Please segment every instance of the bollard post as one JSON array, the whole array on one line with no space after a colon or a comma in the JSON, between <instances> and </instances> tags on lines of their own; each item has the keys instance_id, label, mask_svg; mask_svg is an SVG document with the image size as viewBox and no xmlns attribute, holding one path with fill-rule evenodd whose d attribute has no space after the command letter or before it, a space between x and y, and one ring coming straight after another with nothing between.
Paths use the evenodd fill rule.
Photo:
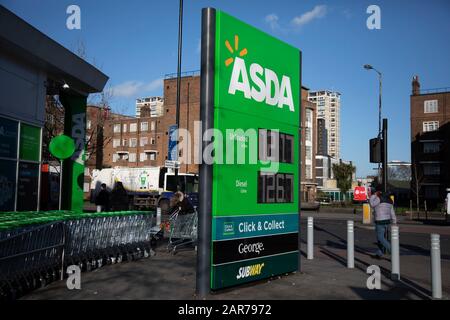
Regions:
<instances>
[{"instance_id":1,"label":"bollard post","mask_svg":"<svg viewBox=\"0 0 450 320\"><path fill-rule=\"evenodd\" d=\"M160 227L161 225L161 208L159 207L157 207L156 223L156 226Z\"/></svg>"},{"instance_id":2,"label":"bollard post","mask_svg":"<svg viewBox=\"0 0 450 320\"><path fill-rule=\"evenodd\" d=\"M313 217L308 217L307 228L307 259L312 261L313 257L314 244L313 237Z\"/></svg>"},{"instance_id":3,"label":"bollard post","mask_svg":"<svg viewBox=\"0 0 450 320\"><path fill-rule=\"evenodd\" d=\"M348 220L347 223L347 268L351 268L350 269L354 268L354 223L352 220Z\"/></svg>"},{"instance_id":4,"label":"bollard post","mask_svg":"<svg viewBox=\"0 0 450 320\"><path fill-rule=\"evenodd\" d=\"M371 209L369 204L368 203L364 203L366 204L363 204L363 224L370 224L371 222Z\"/></svg>"},{"instance_id":5,"label":"bollard post","mask_svg":"<svg viewBox=\"0 0 450 320\"><path fill-rule=\"evenodd\" d=\"M431 234L431 266L432 288L432 297L435 299L441 299L442 297L441 269L440 245L440 234Z\"/></svg>"},{"instance_id":6,"label":"bollard post","mask_svg":"<svg viewBox=\"0 0 450 320\"><path fill-rule=\"evenodd\" d=\"M399 241L399 227L397 226L392 226L391 229L391 280L400 280L400 262Z\"/></svg>"},{"instance_id":7,"label":"bollard post","mask_svg":"<svg viewBox=\"0 0 450 320\"><path fill-rule=\"evenodd\" d=\"M425 215L425 220L428 221L428 216L427 203L425 199L424 203Z\"/></svg>"},{"instance_id":8,"label":"bollard post","mask_svg":"<svg viewBox=\"0 0 450 320\"><path fill-rule=\"evenodd\" d=\"M412 214L413 212L413 207L412 200L410 200L410 220L414 219L413 218Z\"/></svg>"}]
</instances>

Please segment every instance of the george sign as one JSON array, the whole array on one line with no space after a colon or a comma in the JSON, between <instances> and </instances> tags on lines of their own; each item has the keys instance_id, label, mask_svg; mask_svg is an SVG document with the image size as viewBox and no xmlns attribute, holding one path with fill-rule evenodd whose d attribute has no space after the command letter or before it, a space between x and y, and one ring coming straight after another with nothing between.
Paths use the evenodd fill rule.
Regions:
<instances>
[{"instance_id":1,"label":"george sign","mask_svg":"<svg viewBox=\"0 0 450 320\"><path fill-rule=\"evenodd\" d=\"M223 12L213 10L215 27L209 27L207 37L216 39L212 46L208 46L209 42L203 43L202 66L204 57L210 56L214 57L213 75L202 75L202 79L213 79L214 96L213 108L202 120L213 118L213 128L222 133L222 140L214 138L215 154L211 177L212 192L203 183L202 192L210 192L212 221L211 289L216 290L299 270L299 169L298 156L299 152L300 100L300 73L301 51ZM202 95L206 97L207 83L202 81ZM232 163L220 161L221 152ZM235 161L243 154L244 162ZM205 208L204 214L209 214Z\"/></svg>"},{"instance_id":2,"label":"george sign","mask_svg":"<svg viewBox=\"0 0 450 320\"><path fill-rule=\"evenodd\" d=\"M168 160L170 161L174 161L178 160L177 147L177 137L175 137L175 132L177 129L178 128L177 125L173 125L169 127L168 136L169 134L168 147Z\"/></svg>"},{"instance_id":3,"label":"george sign","mask_svg":"<svg viewBox=\"0 0 450 320\"><path fill-rule=\"evenodd\" d=\"M17 159L17 150L18 128L18 122L0 117L0 157L5 158Z\"/></svg>"},{"instance_id":4,"label":"george sign","mask_svg":"<svg viewBox=\"0 0 450 320\"><path fill-rule=\"evenodd\" d=\"M20 150L19 154L20 156L20 160L34 161L38 162L40 160L41 138L41 128L21 123L20 136Z\"/></svg>"}]
</instances>

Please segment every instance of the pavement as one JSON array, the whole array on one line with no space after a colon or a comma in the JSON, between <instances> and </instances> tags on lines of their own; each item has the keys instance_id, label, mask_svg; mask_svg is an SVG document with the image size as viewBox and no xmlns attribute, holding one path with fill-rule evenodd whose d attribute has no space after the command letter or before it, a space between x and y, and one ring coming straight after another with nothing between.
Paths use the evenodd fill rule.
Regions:
<instances>
[{"instance_id":1,"label":"pavement","mask_svg":"<svg viewBox=\"0 0 450 320\"><path fill-rule=\"evenodd\" d=\"M209 299L218 300L229 299L233 300L246 299L277 300L310 299L397 299L414 300L431 299L431 286L429 252L431 231L441 234L441 244L443 299L450 299L450 226L431 226L418 223L399 222L400 230L401 278L398 282L390 280L390 262L388 257L381 260L374 259L372 255L375 250L375 236L372 226L363 225L355 219L355 269L346 269L346 221L350 217L342 215L304 212L301 227L302 249L302 271L210 294ZM40 299L121 299L195 299L195 278L196 252L192 247L172 255L165 248L165 243L160 243L155 256L147 259L106 266L81 275L81 290L68 290L64 281L55 282L22 298L31 300ZM307 260L305 256L306 246L306 218L310 215L316 215L314 237L315 243L313 260ZM366 271L369 265L378 265L381 270L381 290L369 290L366 285L368 275Z\"/></svg>"}]
</instances>

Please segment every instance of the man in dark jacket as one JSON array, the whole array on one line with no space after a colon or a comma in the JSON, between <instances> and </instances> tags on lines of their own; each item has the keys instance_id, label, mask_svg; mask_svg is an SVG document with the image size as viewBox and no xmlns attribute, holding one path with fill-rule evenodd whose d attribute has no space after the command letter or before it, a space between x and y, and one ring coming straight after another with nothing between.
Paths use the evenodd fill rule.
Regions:
<instances>
[{"instance_id":1,"label":"man in dark jacket","mask_svg":"<svg viewBox=\"0 0 450 320\"><path fill-rule=\"evenodd\" d=\"M95 203L97 207L97 212L108 211L109 209L109 205L110 195L107 189L106 188L106 184L103 183L101 186L101 189L97 196L95 200Z\"/></svg>"},{"instance_id":2,"label":"man in dark jacket","mask_svg":"<svg viewBox=\"0 0 450 320\"><path fill-rule=\"evenodd\" d=\"M129 200L127 192L124 187L122 183L123 182L117 181L119 182L116 182L111 194L111 200L112 210L115 211L124 211L129 210Z\"/></svg>"}]
</instances>

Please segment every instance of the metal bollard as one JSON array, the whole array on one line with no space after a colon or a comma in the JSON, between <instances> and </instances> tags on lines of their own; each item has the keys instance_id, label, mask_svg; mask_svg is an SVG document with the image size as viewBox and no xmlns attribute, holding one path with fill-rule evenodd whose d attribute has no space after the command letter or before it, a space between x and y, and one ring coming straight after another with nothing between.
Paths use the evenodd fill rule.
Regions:
<instances>
[{"instance_id":1,"label":"metal bollard","mask_svg":"<svg viewBox=\"0 0 450 320\"><path fill-rule=\"evenodd\" d=\"M400 278L400 265L399 238L399 227L397 226L392 226L391 229L391 279L394 280L399 280Z\"/></svg>"},{"instance_id":2,"label":"metal bollard","mask_svg":"<svg viewBox=\"0 0 450 320\"><path fill-rule=\"evenodd\" d=\"M308 217L307 228L307 258L308 260L312 260L313 258L313 250L314 246L313 235L313 217Z\"/></svg>"},{"instance_id":3,"label":"metal bollard","mask_svg":"<svg viewBox=\"0 0 450 320\"><path fill-rule=\"evenodd\" d=\"M157 207L156 223L156 226L159 227L160 227L161 223L161 208L159 207Z\"/></svg>"},{"instance_id":4,"label":"metal bollard","mask_svg":"<svg viewBox=\"0 0 450 320\"><path fill-rule=\"evenodd\" d=\"M347 223L347 267L350 268L354 268L354 223L352 220L348 220Z\"/></svg>"},{"instance_id":5,"label":"metal bollard","mask_svg":"<svg viewBox=\"0 0 450 320\"><path fill-rule=\"evenodd\" d=\"M442 299L442 290L441 273L440 240L440 234L431 234L431 266L432 288L432 297L435 299Z\"/></svg>"}]
</instances>

